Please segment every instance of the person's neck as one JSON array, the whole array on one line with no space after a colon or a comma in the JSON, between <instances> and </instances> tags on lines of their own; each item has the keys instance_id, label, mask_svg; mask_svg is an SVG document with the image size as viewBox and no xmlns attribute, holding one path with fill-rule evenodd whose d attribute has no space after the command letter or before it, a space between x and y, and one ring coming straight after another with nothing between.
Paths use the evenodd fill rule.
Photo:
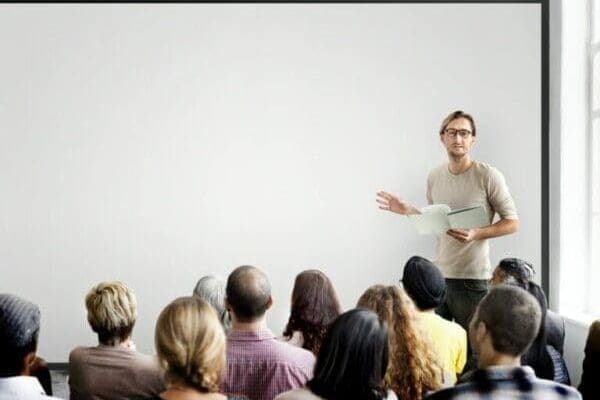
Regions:
<instances>
[{"instance_id":1,"label":"person's neck","mask_svg":"<svg viewBox=\"0 0 600 400\"><path fill-rule=\"evenodd\" d=\"M474 161L470 157L467 153L464 156L460 157L449 156L449 163L448 168L452 174L460 174L464 172L469 169L472 165Z\"/></svg>"},{"instance_id":2,"label":"person's neck","mask_svg":"<svg viewBox=\"0 0 600 400\"><path fill-rule=\"evenodd\" d=\"M232 320L232 329L237 331L250 332L256 332L262 330L267 329L266 319L264 316L252 322L243 322L239 321L234 317Z\"/></svg>"},{"instance_id":3,"label":"person's neck","mask_svg":"<svg viewBox=\"0 0 600 400\"><path fill-rule=\"evenodd\" d=\"M478 364L479 368L485 368L494 366L517 367L521 365L520 356L516 356L501 353L494 351L488 352L482 352L479 356Z\"/></svg>"},{"instance_id":4,"label":"person's neck","mask_svg":"<svg viewBox=\"0 0 600 400\"><path fill-rule=\"evenodd\" d=\"M160 397L169 400L180 400L203 399L221 397L216 393L205 393L201 392L194 388L187 386L170 386L165 391L160 394Z\"/></svg>"},{"instance_id":5,"label":"person's neck","mask_svg":"<svg viewBox=\"0 0 600 400\"><path fill-rule=\"evenodd\" d=\"M102 346L119 347L130 348L134 348L134 345L132 340L131 337L129 337L123 340L116 340L112 342L102 343L104 342L100 342L98 343Z\"/></svg>"}]
</instances>

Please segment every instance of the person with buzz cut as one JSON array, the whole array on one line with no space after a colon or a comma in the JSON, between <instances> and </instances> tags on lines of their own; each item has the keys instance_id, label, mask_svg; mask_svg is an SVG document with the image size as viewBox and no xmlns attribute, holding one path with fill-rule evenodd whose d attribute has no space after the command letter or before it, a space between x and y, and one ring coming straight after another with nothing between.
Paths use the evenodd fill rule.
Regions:
<instances>
[{"instance_id":1,"label":"person with buzz cut","mask_svg":"<svg viewBox=\"0 0 600 400\"><path fill-rule=\"evenodd\" d=\"M581 395L573 388L553 381L537 378L531 366L521 366L521 357L534 340L538 332L541 321L541 310L537 300L525 290L516 286L500 285L490 290L477 307L469 327L469 337L473 350L478 356L478 369L474 371L469 381L450 388L443 389L425 398L429 400L489 400L512 399L545 400L581 400Z\"/></svg>"}]
</instances>

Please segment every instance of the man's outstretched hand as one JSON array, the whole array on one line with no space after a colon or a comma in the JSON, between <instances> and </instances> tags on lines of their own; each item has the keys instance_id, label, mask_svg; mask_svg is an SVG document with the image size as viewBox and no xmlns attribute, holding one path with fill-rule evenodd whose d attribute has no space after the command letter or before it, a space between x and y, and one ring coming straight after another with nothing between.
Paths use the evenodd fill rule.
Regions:
<instances>
[{"instance_id":1,"label":"man's outstretched hand","mask_svg":"<svg viewBox=\"0 0 600 400\"><path fill-rule=\"evenodd\" d=\"M414 214L418 214L420 212L417 210L406 201L384 191L381 191L376 193L377 197L376 200L378 204L379 208L385 210L404 215Z\"/></svg>"}]
</instances>

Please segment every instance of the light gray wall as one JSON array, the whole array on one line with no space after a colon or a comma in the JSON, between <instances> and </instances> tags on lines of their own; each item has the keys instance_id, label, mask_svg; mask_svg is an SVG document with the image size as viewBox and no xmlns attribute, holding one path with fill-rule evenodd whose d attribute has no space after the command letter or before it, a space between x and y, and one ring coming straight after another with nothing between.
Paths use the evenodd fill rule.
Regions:
<instances>
[{"instance_id":1,"label":"light gray wall","mask_svg":"<svg viewBox=\"0 0 600 400\"><path fill-rule=\"evenodd\" d=\"M233 267L247 263L262 267L272 279L275 302L268 324L279 333L287 317L288 301L295 274L305 267L320 267L333 279L345 308L352 307L363 290L372 283L397 283L405 259L414 254L433 256L434 239L416 236L406 219L377 210L374 193L382 188L400 194L419 206L425 205L425 180L428 170L447 160L436 133L442 118L452 109L466 109L476 117L479 133L472 155L499 168L505 175L521 216L520 233L492 241L492 264L506 256L519 256L540 265L540 6L535 4L492 4L198 5L2 5L0 9L0 45L4 62L0 63L0 118L3 127L0 151L2 274L0 290L17 293L42 305L43 320L40 351L49 361L65 361L70 347L96 342L85 321L83 298L91 286L100 281L118 279L129 283L138 295L140 317L133 336L141 351L152 352L153 327L157 314L173 297L190 294L197 278L209 272L226 276Z\"/></svg>"}]
</instances>

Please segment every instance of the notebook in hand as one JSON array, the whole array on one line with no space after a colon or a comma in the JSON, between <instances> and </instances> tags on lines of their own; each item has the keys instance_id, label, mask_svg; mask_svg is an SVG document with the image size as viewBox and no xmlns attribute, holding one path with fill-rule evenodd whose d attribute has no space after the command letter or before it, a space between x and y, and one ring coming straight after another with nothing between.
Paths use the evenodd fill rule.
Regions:
<instances>
[{"instance_id":1,"label":"notebook in hand","mask_svg":"<svg viewBox=\"0 0 600 400\"><path fill-rule=\"evenodd\" d=\"M450 229L466 229L477 228L489 225L490 223L484 209L481 205L452 210L446 204L436 204L425 207L421 209L421 214L411 215L409 216L418 233L421 234L443 234Z\"/></svg>"}]
</instances>

